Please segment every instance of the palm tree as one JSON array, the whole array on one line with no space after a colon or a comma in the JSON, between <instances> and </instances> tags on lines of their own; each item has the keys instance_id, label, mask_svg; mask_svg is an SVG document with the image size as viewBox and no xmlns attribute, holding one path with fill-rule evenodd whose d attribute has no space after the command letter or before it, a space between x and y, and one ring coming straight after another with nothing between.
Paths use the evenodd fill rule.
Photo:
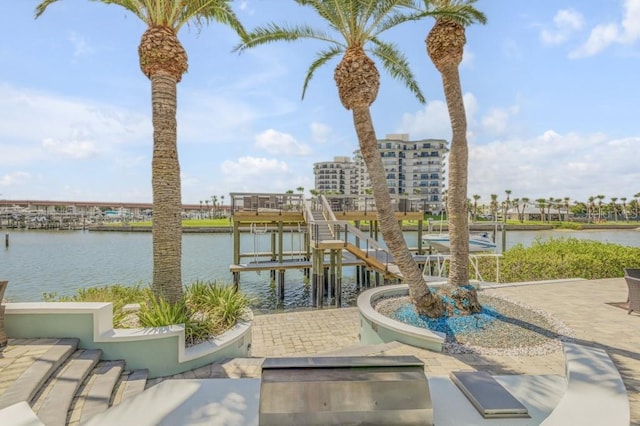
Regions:
<instances>
[{"instance_id":1,"label":"palm tree","mask_svg":"<svg viewBox=\"0 0 640 426\"><path fill-rule=\"evenodd\" d=\"M472 6L475 0L423 0L424 12L435 12L436 20L426 39L427 54L441 75L448 110L452 129L452 139L448 162L449 166L448 187L449 191L448 206L448 222L451 251L451 261L448 284L457 288L469 285L469 246L468 241L469 227L466 209L468 173L468 152L466 116L459 73L459 66L462 60L464 47L466 43L465 27L475 22L486 23L486 17ZM463 297L471 302L465 312L476 312L481 309L474 289Z\"/></svg>"},{"instance_id":2,"label":"palm tree","mask_svg":"<svg viewBox=\"0 0 640 426\"><path fill-rule=\"evenodd\" d=\"M522 200L522 210L521 223L523 223L525 218L525 211L527 207L529 202L530 202L530 198L528 197L523 197Z\"/></svg>"},{"instance_id":3,"label":"palm tree","mask_svg":"<svg viewBox=\"0 0 640 426\"><path fill-rule=\"evenodd\" d=\"M473 214L474 222L477 221L478 209L478 200L482 197L478 194L475 194L472 196L474 201L473 204Z\"/></svg>"},{"instance_id":4,"label":"palm tree","mask_svg":"<svg viewBox=\"0 0 640 426\"><path fill-rule=\"evenodd\" d=\"M602 220L602 207L603 201L605 197L604 195L597 195L596 197L598 200L598 219L601 220Z\"/></svg>"},{"instance_id":5,"label":"palm tree","mask_svg":"<svg viewBox=\"0 0 640 426\"><path fill-rule=\"evenodd\" d=\"M378 59L391 76L400 80L424 104L424 98L412 74L406 59L396 46L379 39L382 33L406 21L420 18L427 14L417 12L403 13L399 9L413 6L413 0L295 0L299 5L308 6L326 22L328 28L318 29L306 25L296 26L272 24L254 29L236 50L240 50L278 41L296 41L300 39L313 39L329 44L326 49L320 50L307 71L302 90L302 98L316 70L331 60L343 55L334 72L334 80L337 86L340 101L347 110L351 110L358 141L370 178L383 238L405 281L409 285L411 298L418 312L433 316L439 316L444 312L441 299L432 295L422 276L421 271L409 251L393 208L369 108L377 97L380 81L380 77L375 62L368 56L367 51ZM459 209L466 209L466 195Z\"/></svg>"},{"instance_id":6,"label":"palm tree","mask_svg":"<svg viewBox=\"0 0 640 426\"><path fill-rule=\"evenodd\" d=\"M503 222L506 223L507 219L507 215L508 211L511 207L510 196L512 192L511 190L505 190L506 196L506 200L504 204L503 217Z\"/></svg>"},{"instance_id":7,"label":"palm tree","mask_svg":"<svg viewBox=\"0 0 640 426\"><path fill-rule=\"evenodd\" d=\"M614 215L614 221L617 222L617 214L618 210L616 202L617 202L618 198L616 197L611 197L611 201L610 205Z\"/></svg>"},{"instance_id":8,"label":"palm tree","mask_svg":"<svg viewBox=\"0 0 640 426\"><path fill-rule=\"evenodd\" d=\"M535 200L540 210L541 220L544 224L545 221L545 215L546 199L542 198L539 198Z\"/></svg>"},{"instance_id":9,"label":"palm tree","mask_svg":"<svg viewBox=\"0 0 640 426\"><path fill-rule=\"evenodd\" d=\"M498 203L498 195L496 194L490 194L490 199L491 199L489 207L490 207L490 211L494 221L497 221Z\"/></svg>"},{"instance_id":10,"label":"palm tree","mask_svg":"<svg viewBox=\"0 0 640 426\"><path fill-rule=\"evenodd\" d=\"M568 196L563 198L564 205L566 214L565 219L565 221L569 221L569 208L570 196L569 198Z\"/></svg>"},{"instance_id":11,"label":"palm tree","mask_svg":"<svg viewBox=\"0 0 640 426\"><path fill-rule=\"evenodd\" d=\"M138 49L141 70L151 81L153 137L152 181L153 203L153 271L152 290L156 296L161 296L171 303L177 302L182 296L181 260L182 250L182 233L181 218L182 210L180 168L177 152L177 127L176 120L177 98L177 86L188 67L187 55L177 36L179 30L188 23L198 26L214 21L227 25L242 36L244 29L231 8L231 0L96 0L103 3L121 6L143 21L147 28L142 36ZM41 16L49 6L60 0L44 0L36 7L35 18Z\"/></svg>"},{"instance_id":12,"label":"palm tree","mask_svg":"<svg viewBox=\"0 0 640 426\"><path fill-rule=\"evenodd\" d=\"M515 207L517 215L517 219L522 222L521 218L520 205L520 199L518 198L514 198L512 201L512 206Z\"/></svg>"}]
</instances>

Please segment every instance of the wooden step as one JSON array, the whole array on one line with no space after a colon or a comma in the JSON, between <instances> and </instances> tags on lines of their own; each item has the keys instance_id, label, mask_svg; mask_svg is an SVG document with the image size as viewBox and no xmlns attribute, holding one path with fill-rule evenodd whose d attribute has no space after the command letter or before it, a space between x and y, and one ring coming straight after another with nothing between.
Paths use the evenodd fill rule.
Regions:
<instances>
[{"instance_id":1,"label":"wooden step","mask_svg":"<svg viewBox=\"0 0 640 426\"><path fill-rule=\"evenodd\" d=\"M51 376L69 357L76 349L78 345L78 339L74 338L59 339L43 354L37 356L30 366L25 369L6 390L0 397L0 409L22 401L30 402L44 384ZM23 345L28 350L29 345ZM37 339L34 344L38 343Z\"/></svg>"},{"instance_id":2,"label":"wooden step","mask_svg":"<svg viewBox=\"0 0 640 426\"><path fill-rule=\"evenodd\" d=\"M123 401L136 395L144 391L146 387L148 375L148 369L138 369L140 370L126 371L122 374L112 402L112 406L117 406Z\"/></svg>"},{"instance_id":3,"label":"wooden step","mask_svg":"<svg viewBox=\"0 0 640 426\"><path fill-rule=\"evenodd\" d=\"M83 384L72 404L72 408L69 418L69 425L73 425L85 421L94 415L107 409L110 405L114 391L124 369L125 362L121 360L113 361L101 361L97 365L86 379Z\"/></svg>"},{"instance_id":4,"label":"wooden step","mask_svg":"<svg viewBox=\"0 0 640 426\"><path fill-rule=\"evenodd\" d=\"M96 349L80 350L75 352L71 358L56 371L42 391L31 403L34 411L44 424L51 426L65 425L71 405L76 393L85 379L91 372L100 359L103 351Z\"/></svg>"}]
</instances>

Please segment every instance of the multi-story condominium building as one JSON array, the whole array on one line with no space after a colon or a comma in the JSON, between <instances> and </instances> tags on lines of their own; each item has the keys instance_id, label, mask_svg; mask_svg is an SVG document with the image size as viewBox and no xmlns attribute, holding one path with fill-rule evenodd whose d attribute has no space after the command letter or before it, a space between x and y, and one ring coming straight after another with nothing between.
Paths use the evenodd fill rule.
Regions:
<instances>
[{"instance_id":1,"label":"multi-story condominium building","mask_svg":"<svg viewBox=\"0 0 640 426\"><path fill-rule=\"evenodd\" d=\"M343 156L336 156L333 161L314 163L315 189L320 192L329 194L330 193L337 194L354 195L358 195L358 189L356 175L356 167L349 157Z\"/></svg>"},{"instance_id":2,"label":"multi-story condominium building","mask_svg":"<svg viewBox=\"0 0 640 426\"><path fill-rule=\"evenodd\" d=\"M403 196L420 199L426 211L438 212L443 209L443 193L445 177L444 172L444 163L448 147L448 141L440 139L426 139L410 141L408 134L387 134L386 138L378 141L378 145L386 173L389 191L393 198L397 199ZM364 160L358 149L354 154L352 163L347 157L338 157L332 162L314 164L314 171L316 178L316 190L326 193L332 191L342 194L366 194L371 185ZM332 163L336 169L339 163L341 168L350 170L351 181L346 180L346 172L343 187L350 190L341 190L341 184L327 179L325 174L319 174L317 170L330 169Z\"/></svg>"}]
</instances>

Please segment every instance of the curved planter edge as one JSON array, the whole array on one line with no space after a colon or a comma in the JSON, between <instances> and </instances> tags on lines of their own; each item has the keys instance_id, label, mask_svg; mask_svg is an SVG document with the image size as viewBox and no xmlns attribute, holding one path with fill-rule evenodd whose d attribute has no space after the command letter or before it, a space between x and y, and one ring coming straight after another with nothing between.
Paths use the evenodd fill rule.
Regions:
<instances>
[{"instance_id":1,"label":"curved planter edge","mask_svg":"<svg viewBox=\"0 0 640 426\"><path fill-rule=\"evenodd\" d=\"M191 347L185 347L185 333L183 324L151 328L113 329L113 311L111 303L88 302L37 302L35 303L7 303L5 314L5 324L7 333L10 338L41 338L45 337L60 338L68 337L79 339L79 347L86 349L102 349L104 360L125 359L128 369L148 369L150 378L172 375L191 370L224 359L250 356L252 339L253 313L249 310L235 326L215 338Z\"/></svg>"},{"instance_id":2,"label":"curved planter edge","mask_svg":"<svg viewBox=\"0 0 640 426\"><path fill-rule=\"evenodd\" d=\"M445 337L443 333L437 332L403 323L392 319L377 312L373 307L376 301L386 297L405 296L409 295L409 287L405 284L378 287L367 290L359 295L357 302L360 323L359 328L359 339L361 345L372 345L396 341L409 345L434 351L441 352Z\"/></svg>"}]
</instances>

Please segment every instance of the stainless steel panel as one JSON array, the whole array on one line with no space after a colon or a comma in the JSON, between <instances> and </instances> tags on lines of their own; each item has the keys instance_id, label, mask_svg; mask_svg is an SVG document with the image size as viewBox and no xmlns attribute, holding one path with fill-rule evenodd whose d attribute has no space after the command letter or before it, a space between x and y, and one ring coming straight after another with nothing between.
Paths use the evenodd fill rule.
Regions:
<instances>
[{"instance_id":1,"label":"stainless steel panel","mask_svg":"<svg viewBox=\"0 0 640 426\"><path fill-rule=\"evenodd\" d=\"M315 358L290 358L268 359L263 366L260 399L260 425L300 424L311 425L329 424L431 425L433 421L432 405L423 363L415 357L319 357Z\"/></svg>"}]
</instances>

